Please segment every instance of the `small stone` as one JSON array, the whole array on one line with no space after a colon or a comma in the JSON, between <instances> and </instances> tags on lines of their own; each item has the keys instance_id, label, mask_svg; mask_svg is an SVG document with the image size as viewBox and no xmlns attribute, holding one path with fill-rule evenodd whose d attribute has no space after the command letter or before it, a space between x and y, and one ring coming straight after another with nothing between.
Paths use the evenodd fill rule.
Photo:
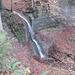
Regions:
<instances>
[{"instance_id":1,"label":"small stone","mask_svg":"<svg viewBox=\"0 0 75 75\"><path fill-rule=\"evenodd\" d=\"M71 66L71 69L73 69L73 66Z\"/></svg>"},{"instance_id":2,"label":"small stone","mask_svg":"<svg viewBox=\"0 0 75 75\"><path fill-rule=\"evenodd\" d=\"M73 60L69 57L65 60L69 63L74 64L74 60Z\"/></svg>"}]
</instances>

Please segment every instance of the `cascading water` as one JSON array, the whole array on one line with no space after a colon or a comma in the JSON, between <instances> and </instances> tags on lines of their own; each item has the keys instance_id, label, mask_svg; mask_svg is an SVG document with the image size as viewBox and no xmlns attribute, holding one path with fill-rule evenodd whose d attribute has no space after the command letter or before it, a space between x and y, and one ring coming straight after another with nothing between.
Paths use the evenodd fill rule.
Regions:
<instances>
[{"instance_id":1,"label":"cascading water","mask_svg":"<svg viewBox=\"0 0 75 75\"><path fill-rule=\"evenodd\" d=\"M34 37L33 31L29 22L28 22L26 18L17 12L13 11L14 14L16 14L20 17L25 21L26 21L26 22L28 26L28 30L30 33L32 41L34 42L37 48L41 59L45 57L44 53L42 52L42 48L41 47L37 41Z\"/></svg>"}]
</instances>

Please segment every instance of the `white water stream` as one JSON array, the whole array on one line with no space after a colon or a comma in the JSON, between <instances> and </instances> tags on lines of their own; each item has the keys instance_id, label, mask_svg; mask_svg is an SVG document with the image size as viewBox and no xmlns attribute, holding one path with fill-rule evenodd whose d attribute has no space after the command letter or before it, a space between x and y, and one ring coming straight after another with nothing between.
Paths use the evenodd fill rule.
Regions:
<instances>
[{"instance_id":1,"label":"white water stream","mask_svg":"<svg viewBox=\"0 0 75 75\"><path fill-rule=\"evenodd\" d=\"M25 21L26 21L26 22L28 26L28 30L30 33L32 41L35 43L39 53L41 59L45 57L44 53L42 52L42 48L41 47L37 41L34 37L33 31L30 24L25 17L20 14L17 12L13 11L13 13L18 15L20 17Z\"/></svg>"}]
</instances>

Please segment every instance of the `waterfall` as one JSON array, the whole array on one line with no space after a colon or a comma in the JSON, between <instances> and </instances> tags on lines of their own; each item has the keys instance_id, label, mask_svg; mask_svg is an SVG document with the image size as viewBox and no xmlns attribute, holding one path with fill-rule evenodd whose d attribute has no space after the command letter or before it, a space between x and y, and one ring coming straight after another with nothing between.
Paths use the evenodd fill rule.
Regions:
<instances>
[{"instance_id":1,"label":"waterfall","mask_svg":"<svg viewBox=\"0 0 75 75\"><path fill-rule=\"evenodd\" d=\"M30 33L32 41L34 42L37 48L41 59L45 57L44 53L42 52L42 48L41 47L37 41L34 37L34 34L30 24L25 17L20 14L17 12L13 11L13 13L18 15L20 17L25 21L26 21L26 22L28 26L28 30Z\"/></svg>"}]
</instances>

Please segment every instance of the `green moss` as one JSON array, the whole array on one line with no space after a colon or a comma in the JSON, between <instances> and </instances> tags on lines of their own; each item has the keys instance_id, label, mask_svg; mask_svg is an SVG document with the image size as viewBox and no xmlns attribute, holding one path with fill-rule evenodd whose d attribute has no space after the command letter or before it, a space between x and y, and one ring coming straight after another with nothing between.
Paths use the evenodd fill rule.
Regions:
<instances>
[{"instance_id":1,"label":"green moss","mask_svg":"<svg viewBox=\"0 0 75 75\"><path fill-rule=\"evenodd\" d=\"M4 16L3 21L7 23L7 25L11 30L14 34L15 36L19 41L20 42L24 45L26 44L25 35L24 29L23 28L23 24L21 20L21 18L20 18L16 15L15 15L10 12L4 11L4 14L2 14L3 18ZM30 20L31 20L31 19L30 18Z\"/></svg>"},{"instance_id":2,"label":"green moss","mask_svg":"<svg viewBox=\"0 0 75 75\"><path fill-rule=\"evenodd\" d=\"M38 15L34 15L34 18L38 18L39 16Z\"/></svg>"},{"instance_id":3,"label":"green moss","mask_svg":"<svg viewBox=\"0 0 75 75\"><path fill-rule=\"evenodd\" d=\"M25 13L32 13L33 11L32 7L30 5L26 10L28 11Z\"/></svg>"},{"instance_id":4,"label":"green moss","mask_svg":"<svg viewBox=\"0 0 75 75\"><path fill-rule=\"evenodd\" d=\"M73 40L74 41L75 43L75 40Z\"/></svg>"},{"instance_id":5,"label":"green moss","mask_svg":"<svg viewBox=\"0 0 75 75\"><path fill-rule=\"evenodd\" d=\"M34 18L38 18L39 17L38 14L39 13L37 7L35 7L33 12L33 16Z\"/></svg>"}]
</instances>

